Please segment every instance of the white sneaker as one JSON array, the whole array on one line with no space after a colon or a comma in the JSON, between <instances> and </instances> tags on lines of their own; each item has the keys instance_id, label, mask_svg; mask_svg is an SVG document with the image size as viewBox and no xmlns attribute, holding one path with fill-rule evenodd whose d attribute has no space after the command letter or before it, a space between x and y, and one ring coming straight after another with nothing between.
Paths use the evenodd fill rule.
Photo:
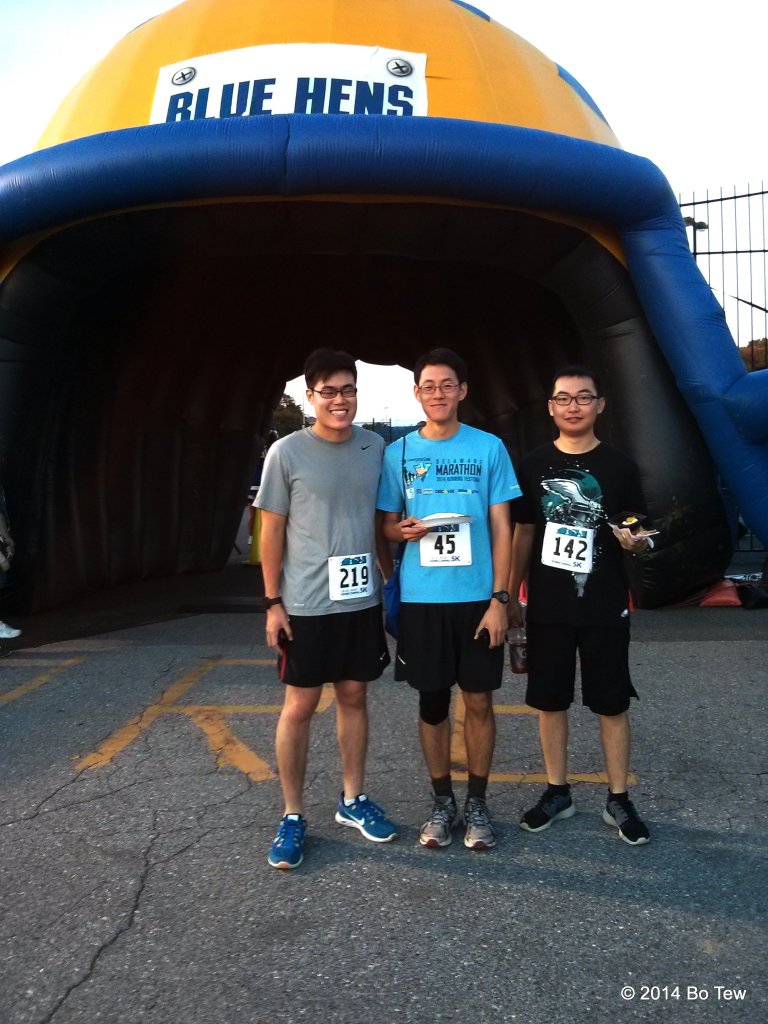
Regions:
<instances>
[{"instance_id":1,"label":"white sneaker","mask_svg":"<svg viewBox=\"0 0 768 1024\"><path fill-rule=\"evenodd\" d=\"M22 631L20 629L16 629L0 621L0 639L11 639L20 636Z\"/></svg>"}]
</instances>

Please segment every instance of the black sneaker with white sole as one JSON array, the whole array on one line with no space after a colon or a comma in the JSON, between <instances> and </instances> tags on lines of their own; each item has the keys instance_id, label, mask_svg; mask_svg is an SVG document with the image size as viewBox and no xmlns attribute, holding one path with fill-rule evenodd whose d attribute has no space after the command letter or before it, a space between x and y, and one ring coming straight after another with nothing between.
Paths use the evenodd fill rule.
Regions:
<instances>
[{"instance_id":1,"label":"black sneaker with white sole","mask_svg":"<svg viewBox=\"0 0 768 1024\"><path fill-rule=\"evenodd\" d=\"M548 788L539 799L535 806L525 813L520 822L520 827L529 832L540 832L549 827L554 821L572 817L576 812L570 793L562 793L554 792Z\"/></svg>"},{"instance_id":2,"label":"black sneaker with white sole","mask_svg":"<svg viewBox=\"0 0 768 1024\"><path fill-rule=\"evenodd\" d=\"M606 806L602 813L602 820L618 829L619 836L622 840L631 845L641 845L650 842L650 834L648 828L641 819L627 794L622 794L618 796L609 794Z\"/></svg>"}]
</instances>

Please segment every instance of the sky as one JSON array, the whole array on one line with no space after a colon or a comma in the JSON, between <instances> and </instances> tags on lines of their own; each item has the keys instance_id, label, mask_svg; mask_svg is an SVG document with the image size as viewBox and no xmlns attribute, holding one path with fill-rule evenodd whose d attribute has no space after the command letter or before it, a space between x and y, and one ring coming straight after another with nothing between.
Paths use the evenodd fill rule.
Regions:
<instances>
[{"instance_id":1,"label":"sky","mask_svg":"<svg viewBox=\"0 0 768 1024\"><path fill-rule=\"evenodd\" d=\"M683 199L757 186L768 179L768 133L765 129L768 77L765 70L765 47L768 36L768 4L763 0L648 0L643 3L615 0L471 0L476 6L529 41L574 76L594 98L625 149L653 159ZM47 122L70 87L122 37L144 21L176 5L176 0L0 0L0 165L32 151ZM361 415L407 419L420 410L410 396L404 402L373 406L361 400ZM409 376L376 368L377 391L380 395L385 372L388 394L410 390ZM360 382L361 398L373 383L373 371L363 371Z\"/></svg>"}]
</instances>

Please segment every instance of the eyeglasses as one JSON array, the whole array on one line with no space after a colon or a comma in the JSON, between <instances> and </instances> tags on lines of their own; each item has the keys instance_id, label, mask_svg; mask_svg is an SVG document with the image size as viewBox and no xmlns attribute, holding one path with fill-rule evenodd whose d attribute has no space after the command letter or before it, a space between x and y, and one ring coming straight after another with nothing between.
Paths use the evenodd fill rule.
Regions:
<instances>
[{"instance_id":1,"label":"eyeglasses","mask_svg":"<svg viewBox=\"0 0 768 1024\"><path fill-rule=\"evenodd\" d=\"M587 406L600 397L596 395L588 393L581 393L576 395L558 394L552 397L551 401L561 407L566 407L575 401L580 406Z\"/></svg>"},{"instance_id":2,"label":"eyeglasses","mask_svg":"<svg viewBox=\"0 0 768 1024\"><path fill-rule=\"evenodd\" d=\"M460 386L457 382L446 382L438 385L432 383L428 383L421 386L417 386L417 389L421 395L428 397L432 395L438 390L443 394L449 396L453 394Z\"/></svg>"},{"instance_id":3,"label":"eyeglasses","mask_svg":"<svg viewBox=\"0 0 768 1024\"><path fill-rule=\"evenodd\" d=\"M309 390L320 395L325 400L330 400L340 395L344 398L351 398L356 396L358 390L356 386L352 385L346 385L340 388L330 386L319 389L310 388Z\"/></svg>"}]
</instances>

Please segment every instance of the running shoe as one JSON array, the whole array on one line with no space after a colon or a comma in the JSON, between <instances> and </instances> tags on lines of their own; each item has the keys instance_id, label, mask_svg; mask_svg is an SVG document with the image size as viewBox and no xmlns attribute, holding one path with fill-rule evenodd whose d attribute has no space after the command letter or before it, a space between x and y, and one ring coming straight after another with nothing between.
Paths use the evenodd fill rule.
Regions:
<instances>
[{"instance_id":1,"label":"running shoe","mask_svg":"<svg viewBox=\"0 0 768 1024\"><path fill-rule=\"evenodd\" d=\"M422 825L419 840L421 845L430 848L444 847L452 843L452 829L458 816L458 810L454 797L440 797L434 796L431 816L429 820Z\"/></svg>"},{"instance_id":2,"label":"running shoe","mask_svg":"<svg viewBox=\"0 0 768 1024\"><path fill-rule=\"evenodd\" d=\"M485 800L473 795L468 795L464 807L464 817L466 828L464 844L467 848L478 851L489 849L496 845L496 836L490 818L490 814Z\"/></svg>"},{"instance_id":3,"label":"running shoe","mask_svg":"<svg viewBox=\"0 0 768 1024\"><path fill-rule=\"evenodd\" d=\"M576 812L570 793L563 794L554 793L548 788L539 799L535 806L525 813L520 822L520 827L529 832L540 832L549 827L554 821L572 817Z\"/></svg>"},{"instance_id":4,"label":"running shoe","mask_svg":"<svg viewBox=\"0 0 768 1024\"><path fill-rule=\"evenodd\" d=\"M0 622L0 638L5 639L12 639L20 636L22 631L3 622Z\"/></svg>"},{"instance_id":5,"label":"running shoe","mask_svg":"<svg viewBox=\"0 0 768 1024\"><path fill-rule=\"evenodd\" d=\"M279 869L293 869L299 867L303 860L303 846L307 822L305 818L298 814L292 813L284 816L281 821L268 857L268 863L272 866Z\"/></svg>"},{"instance_id":6,"label":"running shoe","mask_svg":"<svg viewBox=\"0 0 768 1024\"><path fill-rule=\"evenodd\" d=\"M356 797L352 805L348 806L344 803L343 791L339 797L338 807L335 816L335 821L342 825L357 828L369 841L384 843L396 839L398 834L395 825L386 818L384 810L362 794Z\"/></svg>"},{"instance_id":7,"label":"running shoe","mask_svg":"<svg viewBox=\"0 0 768 1024\"><path fill-rule=\"evenodd\" d=\"M650 834L648 828L640 818L632 802L626 793L617 797L609 794L606 806L602 813L603 820L608 824L617 828L621 839L631 845L641 845L650 842Z\"/></svg>"}]
</instances>

